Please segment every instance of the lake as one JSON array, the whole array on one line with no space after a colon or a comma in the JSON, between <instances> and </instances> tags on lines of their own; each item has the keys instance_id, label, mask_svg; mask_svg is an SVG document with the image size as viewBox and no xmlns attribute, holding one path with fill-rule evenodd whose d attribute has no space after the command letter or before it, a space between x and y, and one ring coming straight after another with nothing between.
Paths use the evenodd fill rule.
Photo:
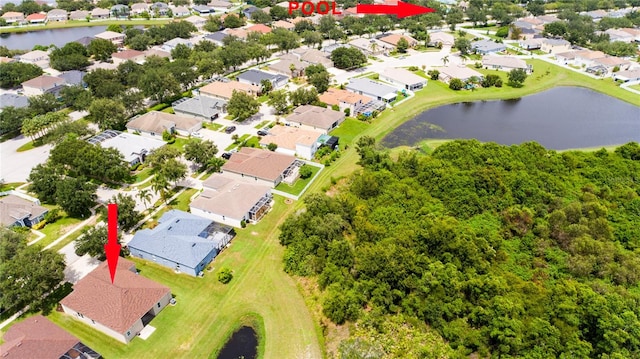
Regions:
<instances>
[{"instance_id":1,"label":"lake","mask_svg":"<svg viewBox=\"0 0 640 359\"><path fill-rule=\"evenodd\" d=\"M243 326L232 335L218 355L217 359L235 359L239 358L250 359L255 359L257 356L258 341L257 334L252 327Z\"/></svg>"},{"instance_id":2,"label":"lake","mask_svg":"<svg viewBox=\"0 0 640 359\"><path fill-rule=\"evenodd\" d=\"M19 33L8 33L0 34L0 44L10 49L32 50L35 45L43 45L47 46L52 44L61 47L68 43L79 39L86 36L93 36L106 30L107 26L91 26L89 27L80 27L53 29Z\"/></svg>"},{"instance_id":3,"label":"lake","mask_svg":"<svg viewBox=\"0 0 640 359\"><path fill-rule=\"evenodd\" d=\"M573 87L558 87L544 92L513 100L468 102L447 105L428 110L401 125L383 139L381 144L390 148L403 145L412 146L424 139L477 139L484 142L494 142L507 145L518 144L529 141L535 141L548 148L557 150L622 144L633 141L640 142L640 108L612 97L588 89Z\"/></svg>"}]
</instances>

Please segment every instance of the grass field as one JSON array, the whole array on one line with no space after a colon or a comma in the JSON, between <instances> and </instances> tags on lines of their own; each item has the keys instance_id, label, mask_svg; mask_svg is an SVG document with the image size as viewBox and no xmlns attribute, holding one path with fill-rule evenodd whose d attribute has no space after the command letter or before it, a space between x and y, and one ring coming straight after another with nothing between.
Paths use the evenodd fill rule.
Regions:
<instances>
[{"instance_id":1,"label":"grass field","mask_svg":"<svg viewBox=\"0 0 640 359\"><path fill-rule=\"evenodd\" d=\"M0 192L8 191L13 190L18 187L24 184L24 182L11 182L9 183L5 183L0 186Z\"/></svg>"},{"instance_id":2,"label":"grass field","mask_svg":"<svg viewBox=\"0 0 640 359\"><path fill-rule=\"evenodd\" d=\"M284 192L298 196L302 191L308 184L314 180L317 174L321 168L316 166L306 165L312 169L312 174L309 178L303 179L299 178L293 185L290 185L282 182L274 189Z\"/></svg>"},{"instance_id":3,"label":"grass field","mask_svg":"<svg viewBox=\"0 0 640 359\"><path fill-rule=\"evenodd\" d=\"M184 274L176 274L171 270L149 262L134 259L141 274L170 287L177 301L177 306L168 306L150 324L157 329L146 341L137 338L127 345L122 344L59 312L50 313L49 318L78 337L86 344L99 352L106 358L208 358L222 347L228 335L246 322L247 317L258 318L263 324L264 358L321 358L320 340L321 336L319 329L314 323L294 280L282 271L282 248L277 241L277 227L296 207L285 204L282 197L276 196L274 209L258 224L240 230L230 246L214 261L215 271L205 273L204 278L194 278ZM232 268L234 277L230 284L224 285L217 281L217 270L222 267Z\"/></svg>"},{"instance_id":4,"label":"grass field","mask_svg":"<svg viewBox=\"0 0 640 359\"><path fill-rule=\"evenodd\" d=\"M10 27L0 28L0 34L5 33L12 33L27 32L47 30L64 28L81 27L108 26L112 24L130 26L142 26L161 25L173 21L173 19L169 19L147 20L142 19L138 20L117 20L95 21L90 22L78 20L72 20L64 22L50 22L45 25L32 26Z\"/></svg>"},{"instance_id":5,"label":"grass field","mask_svg":"<svg viewBox=\"0 0 640 359\"><path fill-rule=\"evenodd\" d=\"M45 237L38 241L37 244L44 247L56 240L61 236L68 232L75 227L79 223L83 221L81 219L73 218L67 216L62 211L63 217L57 220L56 222L48 224L39 231L46 235Z\"/></svg>"},{"instance_id":6,"label":"grass field","mask_svg":"<svg viewBox=\"0 0 640 359\"><path fill-rule=\"evenodd\" d=\"M636 85L629 86L629 88L634 89L638 91L640 91L640 84Z\"/></svg>"}]
</instances>

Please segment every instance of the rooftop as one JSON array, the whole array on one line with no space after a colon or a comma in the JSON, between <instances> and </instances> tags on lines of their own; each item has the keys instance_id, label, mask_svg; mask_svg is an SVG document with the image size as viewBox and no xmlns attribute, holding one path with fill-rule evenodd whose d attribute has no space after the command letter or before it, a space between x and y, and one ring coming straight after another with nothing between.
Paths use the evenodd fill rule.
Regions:
<instances>
[{"instance_id":1,"label":"rooftop","mask_svg":"<svg viewBox=\"0 0 640 359\"><path fill-rule=\"evenodd\" d=\"M161 147L166 144L163 141L127 133L122 133L118 131L108 130L89 139L88 142L94 144L99 144L105 148L113 148L119 151L124 157L125 161L132 162L142 154L147 154L157 148Z\"/></svg>"},{"instance_id":2,"label":"rooftop","mask_svg":"<svg viewBox=\"0 0 640 359\"><path fill-rule=\"evenodd\" d=\"M526 62L522 59L514 57L508 56L484 56L482 59L482 64L490 66L501 66L513 68L520 68L525 69L528 67Z\"/></svg>"},{"instance_id":3,"label":"rooftop","mask_svg":"<svg viewBox=\"0 0 640 359\"><path fill-rule=\"evenodd\" d=\"M201 122L201 120L158 111L151 111L135 118L130 121L126 124L127 129L149 132L160 134L165 130L167 130L173 127L180 130L189 130Z\"/></svg>"},{"instance_id":4,"label":"rooftop","mask_svg":"<svg viewBox=\"0 0 640 359\"><path fill-rule=\"evenodd\" d=\"M289 166L295 162L296 157L261 149L242 147L239 152L233 153L229 160L223 165L222 170L246 175L270 181L274 181L278 179Z\"/></svg>"},{"instance_id":5,"label":"rooftop","mask_svg":"<svg viewBox=\"0 0 640 359\"><path fill-rule=\"evenodd\" d=\"M65 306L83 315L100 323L117 332L122 333L127 330L153 307L161 299L170 292L169 288L144 277L133 272L136 264L124 258L119 258L116 274L112 285L108 266L106 260L82 279L75 284L73 292L63 299L60 303Z\"/></svg>"},{"instance_id":6,"label":"rooftop","mask_svg":"<svg viewBox=\"0 0 640 359\"><path fill-rule=\"evenodd\" d=\"M329 108L325 108L311 105L303 105L293 110L293 113L286 118L286 121L298 123L313 127L328 129L332 128L334 123L344 119L345 115L343 112L333 110Z\"/></svg>"},{"instance_id":7,"label":"rooftop","mask_svg":"<svg viewBox=\"0 0 640 359\"><path fill-rule=\"evenodd\" d=\"M243 92L248 93L254 95L258 93L260 89L258 86L237 82L239 81L219 82L216 81L204 86L200 89L200 93L206 95L227 99L231 98L232 94L234 90Z\"/></svg>"},{"instance_id":8,"label":"rooftop","mask_svg":"<svg viewBox=\"0 0 640 359\"><path fill-rule=\"evenodd\" d=\"M463 80L465 80L475 76L480 78L484 76L480 73L465 66L449 65L450 66L442 67L438 68L441 74L443 74L451 79L456 78Z\"/></svg>"},{"instance_id":9,"label":"rooftop","mask_svg":"<svg viewBox=\"0 0 640 359\"><path fill-rule=\"evenodd\" d=\"M53 88L59 86L66 84L64 80L60 78L46 75L42 75L22 83L22 87L29 87L41 89L45 89L44 90Z\"/></svg>"},{"instance_id":10,"label":"rooftop","mask_svg":"<svg viewBox=\"0 0 640 359\"><path fill-rule=\"evenodd\" d=\"M397 90L396 88L381 83L368 78L358 78L356 79L351 79L347 87L348 91L349 90L359 91L365 93L369 93L379 97L384 97L390 94L396 94Z\"/></svg>"},{"instance_id":11,"label":"rooftop","mask_svg":"<svg viewBox=\"0 0 640 359\"><path fill-rule=\"evenodd\" d=\"M255 25L249 26L249 27L245 29L250 32L259 32L264 34L272 31L271 28L263 24L257 24Z\"/></svg>"},{"instance_id":12,"label":"rooftop","mask_svg":"<svg viewBox=\"0 0 640 359\"><path fill-rule=\"evenodd\" d=\"M124 34L115 32L113 31L106 31L95 35L94 37L103 39L110 40L120 38L125 36ZM107 12L110 10L106 10Z\"/></svg>"},{"instance_id":13,"label":"rooftop","mask_svg":"<svg viewBox=\"0 0 640 359\"><path fill-rule=\"evenodd\" d=\"M0 224L4 226L10 225L24 218L34 218L39 216L48 211L49 210L41 206L36 203L14 195L8 195L6 196L0 197Z\"/></svg>"},{"instance_id":14,"label":"rooftop","mask_svg":"<svg viewBox=\"0 0 640 359\"><path fill-rule=\"evenodd\" d=\"M27 96L18 95L10 93L4 93L0 95L0 109L8 107L21 108L27 107L29 104Z\"/></svg>"},{"instance_id":15,"label":"rooftop","mask_svg":"<svg viewBox=\"0 0 640 359\"><path fill-rule=\"evenodd\" d=\"M340 102L344 102L350 104L356 104L361 101L364 104L370 102L372 99L366 96L358 94L345 90L334 88L329 88L328 90L319 96L319 100L327 104L332 105L339 105Z\"/></svg>"},{"instance_id":16,"label":"rooftop","mask_svg":"<svg viewBox=\"0 0 640 359\"><path fill-rule=\"evenodd\" d=\"M409 36L405 35L393 34L391 34L380 38L380 41L391 44L395 46L397 46L398 41L403 38L407 41L409 45L410 45L417 42L415 39Z\"/></svg>"},{"instance_id":17,"label":"rooftop","mask_svg":"<svg viewBox=\"0 0 640 359\"><path fill-rule=\"evenodd\" d=\"M190 205L191 207L203 210L220 215L235 219L241 218L253 208L270 190L268 186L256 184L255 181L234 179L221 174L216 173L203 182L204 190Z\"/></svg>"},{"instance_id":18,"label":"rooftop","mask_svg":"<svg viewBox=\"0 0 640 359\"><path fill-rule=\"evenodd\" d=\"M35 60L46 56L47 58L49 55L49 53L45 51L39 50L34 50L21 55L19 55L20 59L27 60Z\"/></svg>"},{"instance_id":19,"label":"rooftop","mask_svg":"<svg viewBox=\"0 0 640 359\"><path fill-rule=\"evenodd\" d=\"M140 56L144 56L145 52L140 51L131 49L129 49L118 52L112 54L112 58L116 58L124 60L129 60Z\"/></svg>"},{"instance_id":20,"label":"rooftop","mask_svg":"<svg viewBox=\"0 0 640 359\"><path fill-rule=\"evenodd\" d=\"M172 106L174 110L187 113L194 116L197 116L209 119L213 116L220 113L222 108L228 105L226 101L206 96L196 96L192 98L184 98L173 103Z\"/></svg>"},{"instance_id":21,"label":"rooftop","mask_svg":"<svg viewBox=\"0 0 640 359\"><path fill-rule=\"evenodd\" d=\"M287 126L274 126L269 130L267 135L260 140L260 144L266 146L270 143L273 143L277 144L279 148L283 148L295 151L297 145L311 146L316 143L323 133L318 131L310 130Z\"/></svg>"},{"instance_id":22,"label":"rooftop","mask_svg":"<svg viewBox=\"0 0 640 359\"><path fill-rule=\"evenodd\" d=\"M493 41L489 40L479 40L481 41L476 41L471 43L472 50L473 49L479 50L484 52L493 51L497 51L505 48L505 44L497 43Z\"/></svg>"},{"instance_id":23,"label":"rooftop","mask_svg":"<svg viewBox=\"0 0 640 359\"><path fill-rule=\"evenodd\" d=\"M382 75L386 76L402 83L412 85L410 84L422 83L426 83L427 79L423 77L419 76L412 72L408 70L401 68L387 68L383 71Z\"/></svg>"},{"instance_id":24,"label":"rooftop","mask_svg":"<svg viewBox=\"0 0 640 359\"><path fill-rule=\"evenodd\" d=\"M266 79L270 81L279 81L287 78L282 75L277 74L273 74L258 70L251 69L238 75L238 79L242 79L248 81L252 83L259 83L263 80Z\"/></svg>"},{"instance_id":25,"label":"rooftop","mask_svg":"<svg viewBox=\"0 0 640 359\"><path fill-rule=\"evenodd\" d=\"M567 46L571 43L563 39L552 39L546 38L542 40L542 41L543 44L547 44L551 46Z\"/></svg>"}]
</instances>

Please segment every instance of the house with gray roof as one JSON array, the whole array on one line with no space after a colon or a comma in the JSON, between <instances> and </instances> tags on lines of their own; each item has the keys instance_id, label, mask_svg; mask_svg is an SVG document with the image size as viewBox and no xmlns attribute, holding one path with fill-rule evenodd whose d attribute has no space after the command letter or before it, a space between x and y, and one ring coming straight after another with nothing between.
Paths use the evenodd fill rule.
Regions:
<instances>
[{"instance_id":1,"label":"house with gray roof","mask_svg":"<svg viewBox=\"0 0 640 359\"><path fill-rule=\"evenodd\" d=\"M152 229L139 230L128 244L131 255L154 262L179 272L195 276L199 275L206 267L231 240L235 234L232 228L217 223L209 219L178 210L172 210L165 213L158 221L158 225Z\"/></svg>"},{"instance_id":2,"label":"house with gray roof","mask_svg":"<svg viewBox=\"0 0 640 359\"><path fill-rule=\"evenodd\" d=\"M83 37L78 39L74 41L84 46L84 47L88 47L90 43L94 40L94 37L89 36L85 36Z\"/></svg>"},{"instance_id":3,"label":"house with gray roof","mask_svg":"<svg viewBox=\"0 0 640 359\"><path fill-rule=\"evenodd\" d=\"M172 105L175 115L191 116L213 121L226 111L227 101L207 96L198 95L192 98L188 97L175 101Z\"/></svg>"},{"instance_id":4,"label":"house with gray roof","mask_svg":"<svg viewBox=\"0 0 640 359\"><path fill-rule=\"evenodd\" d=\"M110 9L111 17L123 19L128 17L130 13L130 9L127 5L119 4L115 4L117 5L113 5Z\"/></svg>"},{"instance_id":5,"label":"house with gray roof","mask_svg":"<svg viewBox=\"0 0 640 359\"><path fill-rule=\"evenodd\" d=\"M165 42L160 48L164 51L170 52L174 49L175 49L177 45L181 44L186 46L191 49L194 45L190 40L181 38L175 38L173 39Z\"/></svg>"},{"instance_id":6,"label":"house with gray roof","mask_svg":"<svg viewBox=\"0 0 640 359\"><path fill-rule=\"evenodd\" d=\"M69 14L69 19L72 20L85 20L92 15L89 11L81 10L74 10L76 11L71 11Z\"/></svg>"},{"instance_id":7,"label":"house with gray roof","mask_svg":"<svg viewBox=\"0 0 640 359\"><path fill-rule=\"evenodd\" d=\"M57 76L57 77L62 78L67 86L74 86L79 85L84 87L86 84L83 79L86 74L86 72L77 70L70 70L72 71L68 71L64 72Z\"/></svg>"},{"instance_id":8,"label":"house with gray roof","mask_svg":"<svg viewBox=\"0 0 640 359\"><path fill-rule=\"evenodd\" d=\"M27 107L29 105L27 96L19 95L11 93L4 93L0 95L0 110L8 107L21 108Z\"/></svg>"},{"instance_id":9,"label":"house with gray roof","mask_svg":"<svg viewBox=\"0 0 640 359\"><path fill-rule=\"evenodd\" d=\"M206 5L195 5L193 6L192 7L192 11L193 10L198 13L198 14L203 15L209 14L215 12L215 10L211 9L212 8Z\"/></svg>"},{"instance_id":10,"label":"house with gray roof","mask_svg":"<svg viewBox=\"0 0 640 359\"><path fill-rule=\"evenodd\" d=\"M303 105L294 109L292 114L285 119L285 123L298 127L302 127L314 130L318 130L326 134L341 124L345 118L344 112L335 110L328 108L310 105Z\"/></svg>"},{"instance_id":11,"label":"house with gray roof","mask_svg":"<svg viewBox=\"0 0 640 359\"><path fill-rule=\"evenodd\" d=\"M427 79L423 77L419 76L412 72L408 70L401 68L386 68L380 75L380 79L387 82L406 90L416 91L421 89L427 85Z\"/></svg>"},{"instance_id":12,"label":"house with gray roof","mask_svg":"<svg viewBox=\"0 0 640 359\"><path fill-rule=\"evenodd\" d=\"M15 226L20 227L31 227L43 221L45 216L48 212L47 208L40 206L39 200L31 201L14 194L10 194L6 196L0 197L0 225L7 227L11 227Z\"/></svg>"},{"instance_id":13,"label":"house with gray roof","mask_svg":"<svg viewBox=\"0 0 640 359\"><path fill-rule=\"evenodd\" d=\"M511 56L507 56L487 55L482 58L482 66L486 69L492 69L506 71L510 71L514 69L521 69L525 71L529 74L533 72L533 67L527 64L525 60Z\"/></svg>"},{"instance_id":14,"label":"house with gray roof","mask_svg":"<svg viewBox=\"0 0 640 359\"><path fill-rule=\"evenodd\" d=\"M224 44L223 40L230 35L222 31L218 31L204 36L204 39L210 41L219 46L223 46Z\"/></svg>"},{"instance_id":15,"label":"house with gray roof","mask_svg":"<svg viewBox=\"0 0 640 359\"><path fill-rule=\"evenodd\" d=\"M150 10L153 15L156 16L166 16L170 10L168 4L163 2L155 2L150 6Z\"/></svg>"},{"instance_id":16,"label":"house with gray roof","mask_svg":"<svg viewBox=\"0 0 640 359\"><path fill-rule=\"evenodd\" d=\"M471 43L471 47L473 51L482 55L504 51L506 50L506 46L504 44L495 42L490 40L480 40Z\"/></svg>"},{"instance_id":17,"label":"house with gray roof","mask_svg":"<svg viewBox=\"0 0 640 359\"><path fill-rule=\"evenodd\" d=\"M165 145L165 142L158 139L154 139L127 133L123 133L115 130L107 130L95 136L94 136L86 141L97 146L98 144L104 148L111 148L115 149L123 155L124 159L130 166L134 166L139 163L143 163L146 159L146 156L154 150Z\"/></svg>"},{"instance_id":18,"label":"house with gray roof","mask_svg":"<svg viewBox=\"0 0 640 359\"><path fill-rule=\"evenodd\" d=\"M242 83L257 86L261 86L261 80L268 80L272 83L274 90L283 87L288 81L288 77L283 75L277 74L273 74L258 70L251 69L247 71L238 75L237 80Z\"/></svg>"},{"instance_id":19,"label":"house with gray roof","mask_svg":"<svg viewBox=\"0 0 640 359\"><path fill-rule=\"evenodd\" d=\"M367 96L388 103L390 103L396 100L398 88L387 85L381 83L368 78L358 78L356 79L351 79L349 83L346 87L347 90L358 94Z\"/></svg>"},{"instance_id":20,"label":"house with gray roof","mask_svg":"<svg viewBox=\"0 0 640 359\"><path fill-rule=\"evenodd\" d=\"M254 13L257 11L264 11L259 8L255 6L252 5L242 10L242 12L245 16L246 18L251 19L253 13Z\"/></svg>"},{"instance_id":21,"label":"house with gray roof","mask_svg":"<svg viewBox=\"0 0 640 359\"><path fill-rule=\"evenodd\" d=\"M47 14L47 21L66 21L68 17L68 13L66 10L60 9L51 9Z\"/></svg>"}]
</instances>

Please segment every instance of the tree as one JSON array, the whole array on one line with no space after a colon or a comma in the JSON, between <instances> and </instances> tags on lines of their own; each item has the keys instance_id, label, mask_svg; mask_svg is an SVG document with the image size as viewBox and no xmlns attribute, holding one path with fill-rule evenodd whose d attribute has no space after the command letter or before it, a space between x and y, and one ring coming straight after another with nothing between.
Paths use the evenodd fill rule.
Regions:
<instances>
[{"instance_id":1,"label":"tree","mask_svg":"<svg viewBox=\"0 0 640 359\"><path fill-rule=\"evenodd\" d=\"M76 255L81 256L88 254L92 257L95 257L99 260L104 261L106 258L104 247L108 240L108 236L107 225L99 226L89 227L82 230L82 233L75 242L74 247ZM117 238L118 243L121 243L121 237L119 234Z\"/></svg>"},{"instance_id":2,"label":"tree","mask_svg":"<svg viewBox=\"0 0 640 359\"><path fill-rule=\"evenodd\" d=\"M127 88L121 83L121 79L118 70L97 69L97 70L92 71L85 75L84 80L91 90L94 97L101 98L115 98L121 95Z\"/></svg>"},{"instance_id":3,"label":"tree","mask_svg":"<svg viewBox=\"0 0 640 359\"><path fill-rule=\"evenodd\" d=\"M409 44L407 40L403 37L399 39L396 46L398 52L402 53L406 53L409 47Z\"/></svg>"},{"instance_id":4,"label":"tree","mask_svg":"<svg viewBox=\"0 0 640 359\"><path fill-rule=\"evenodd\" d=\"M548 23L544 25L543 35L545 36L558 37L563 37L567 32L567 24L563 21L557 21L549 23Z\"/></svg>"},{"instance_id":5,"label":"tree","mask_svg":"<svg viewBox=\"0 0 640 359\"><path fill-rule=\"evenodd\" d=\"M6 314L16 312L29 304L34 309L40 309L46 295L58 286L64 279L65 262L62 255L53 251L43 251L41 247L36 245L27 246L24 235L18 234L9 229L0 228L0 278L0 306Z\"/></svg>"},{"instance_id":6,"label":"tree","mask_svg":"<svg viewBox=\"0 0 640 359\"><path fill-rule=\"evenodd\" d=\"M172 97L174 97L180 94L180 85L174 76L165 68L155 68L151 69L148 69L140 79L139 88L145 95L152 98L152 99L161 103Z\"/></svg>"},{"instance_id":7,"label":"tree","mask_svg":"<svg viewBox=\"0 0 640 359\"><path fill-rule=\"evenodd\" d=\"M22 127L23 119L27 117L27 113L28 109L22 108L16 108L12 106L9 106L4 108L0 114L0 134L14 133L15 132L20 131L21 127Z\"/></svg>"},{"instance_id":8,"label":"tree","mask_svg":"<svg viewBox=\"0 0 640 359\"><path fill-rule=\"evenodd\" d=\"M275 28L271 33L273 37L273 43L277 46L279 50L287 52L298 47L299 47L300 37L294 32L289 31L283 28Z\"/></svg>"},{"instance_id":9,"label":"tree","mask_svg":"<svg viewBox=\"0 0 640 359\"><path fill-rule=\"evenodd\" d=\"M330 81L330 75L326 69L322 64L308 66L305 70L305 75L307 76L308 80L316 89L319 93L323 93L328 89Z\"/></svg>"},{"instance_id":10,"label":"tree","mask_svg":"<svg viewBox=\"0 0 640 359\"><path fill-rule=\"evenodd\" d=\"M269 143L267 146L267 148L268 150L273 152L274 151L278 148L278 145L275 143Z\"/></svg>"},{"instance_id":11,"label":"tree","mask_svg":"<svg viewBox=\"0 0 640 359\"><path fill-rule=\"evenodd\" d=\"M232 271L228 268L223 268L219 271L218 275L218 279L221 283L226 284L230 282L232 280L233 276Z\"/></svg>"},{"instance_id":12,"label":"tree","mask_svg":"<svg viewBox=\"0 0 640 359\"><path fill-rule=\"evenodd\" d=\"M335 50L331 53L331 60L333 61L336 68L350 70L361 66L367 63L367 59L365 55L360 51L358 49L341 47Z\"/></svg>"},{"instance_id":13,"label":"tree","mask_svg":"<svg viewBox=\"0 0 640 359\"><path fill-rule=\"evenodd\" d=\"M238 121L243 121L256 114L260 108L260 104L253 96L243 92L234 90L230 99L227 106L227 111L232 118Z\"/></svg>"},{"instance_id":14,"label":"tree","mask_svg":"<svg viewBox=\"0 0 640 359\"><path fill-rule=\"evenodd\" d=\"M453 79L451 79L449 84L449 88L456 91L460 90L464 88L464 83L462 80L455 78Z\"/></svg>"},{"instance_id":15,"label":"tree","mask_svg":"<svg viewBox=\"0 0 640 359\"><path fill-rule=\"evenodd\" d=\"M55 111L60 108L60 104L53 93L46 93L45 94L34 96L28 97L29 106L28 108L30 113L33 115L43 115Z\"/></svg>"},{"instance_id":16,"label":"tree","mask_svg":"<svg viewBox=\"0 0 640 359\"><path fill-rule=\"evenodd\" d=\"M526 9L534 16L538 16L546 14L545 13L544 2L541 0L535 0L527 3Z\"/></svg>"},{"instance_id":17,"label":"tree","mask_svg":"<svg viewBox=\"0 0 640 359\"><path fill-rule=\"evenodd\" d=\"M31 171L28 179L31 183L29 187L29 190L37 195L40 200L45 203L55 203L56 195L56 184L62 181L64 173L64 169L60 166L47 162L45 163L36 165Z\"/></svg>"},{"instance_id":18,"label":"tree","mask_svg":"<svg viewBox=\"0 0 640 359\"><path fill-rule=\"evenodd\" d=\"M69 215L73 217L81 217L83 218L89 216L91 207L93 207L97 198L96 193L97 186L82 179L78 179L70 177L67 177L56 183L56 189L55 202Z\"/></svg>"},{"instance_id":19,"label":"tree","mask_svg":"<svg viewBox=\"0 0 640 359\"><path fill-rule=\"evenodd\" d=\"M323 36L319 33L320 32L307 30L308 31L305 31L301 34L304 44L310 47L314 45L322 46ZM303 23L307 22L306 21L302 21L297 24Z\"/></svg>"},{"instance_id":20,"label":"tree","mask_svg":"<svg viewBox=\"0 0 640 359\"><path fill-rule=\"evenodd\" d=\"M55 69L60 71L79 70L83 69L89 65L88 54L87 49L82 44L75 42L69 42L63 47L52 51L50 55L50 66Z\"/></svg>"},{"instance_id":21,"label":"tree","mask_svg":"<svg viewBox=\"0 0 640 359\"><path fill-rule=\"evenodd\" d=\"M227 28L237 28L245 25L245 21L236 15L232 14L230 15L225 17L224 22L224 27Z\"/></svg>"},{"instance_id":22,"label":"tree","mask_svg":"<svg viewBox=\"0 0 640 359\"><path fill-rule=\"evenodd\" d=\"M109 203L113 203L117 204L118 208L118 228L122 231L126 232L133 228L143 217L142 214L135 209L136 202L132 197L119 193L110 199Z\"/></svg>"},{"instance_id":23,"label":"tree","mask_svg":"<svg viewBox=\"0 0 640 359\"><path fill-rule=\"evenodd\" d=\"M106 98L99 98L94 100L89 107L89 112L94 122L96 122L101 129L106 129L125 130L126 121L126 110L120 101L118 101Z\"/></svg>"},{"instance_id":24,"label":"tree","mask_svg":"<svg viewBox=\"0 0 640 359\"><path fill-rule=\"evenodd\" d=\"M313 172L309 165L303 165L299 170L299 174L301 179L306 179L310 177L313 173Z\"/></svg>"},{"instance_id":25,"label":"tree","mask_svg":"<svg viewBox=\"0 0 640 359\"><path fill-rule=\"evenodd\" d=\"M461 55L467 55L470 53L471 49L471 42L465 38L460 37L462 38L457 38L454 43L454 48L458 49L460 51Z\"/></svg>"},{"instance_id":26,"label":"tree","mask_svg":"<svg viewBox=\"0 0 640 359\"><path fill-rule=\"evenodd\" d=\"M450 26L450 28L453 32L455 29L457 24L459 24L463 22L464 15L460 9L460 8L456 7L452 7L449 11L446 16L446 21Z\"/></svg>"},{"instance_id":27,"label":"tree","mask_svg":"<svg viewBox=\"0 0 640 359\"><path fill-rule=\"evenodd\" d=\"M172 181L176 182L181 179L184 178L187 172L187 166L178 159L181 154L179 150L173 147L164 146L153 151L151 153L147 158L147 163L151 168L152 173L155 175L155 178L159 184L164 184L164 181Z\"/></svg>"},{"instance_id":28,"label":"tree","mask_svg":"<svg viewBox=\"0 0 640 359\"><path fill-rule=\"evenodd\" d=\"M108 26L106 30L109 31L120 33L124 32L123 31L122 26L121 26L117 24L112 24Z\"/></svg>"},{"instance_id":29,"label":"tree","mask_svg":"<svg viewBox=\"0 0 640 359\"><path fill-rule=\"evenodd\" d=\"M294 91L289 94L289 99L293 106L296 107L300 105L304 105L313 103L318 102L318 93L315 88L307 89L301 87Z\"/></svg>"},{"instance_id":30,"label":"tree","mask_svg":"<svg viewBox=\"0 0 640 359\"><path fill-rule=\"evenodd\" d=\"M211 32L216 32L221 30L223 26L222 25L222 21L219 16L212 16L210 15L207 19L207 20L204 26L204 30Z\"/></svg>"},{"instance_id":31,"label":"tree","mask_svg":"<svg viewBox=\"0 0 640 359\"><path fill-rule=\"evenodd\" d=\"M269 94L267 103L274 108L278 115L284 114L287 110L289 105L288 102L288 93L284 90L277 90L279 91L274 91Z\"/></svg>"},{"instance_id":32,"label":"tree","mask_svg":"<svg viewBox=\"0 0 640 359\"><path fill-rule=\"evenodd\" d=\"M267 79L263 79L260 83L261 87L261 93L266 95L270 93L273 89L273 85L271 81Z\"/></svg>"},{"instance_id":33,"label":"tree","mask_svg":"<svg viewBox=\"0 0 640 359\"><path fill-rule=\"evenodd\" d=\"M60 95L64 104L68 107L80 111L87 110L91 104L93 99L90 91L86 90L83 86L79 85L73 86L66 86L60 91Z\"/></svg>"},{"instance_id":34,"label":"tree","mask_svg":"<svg viewBox=\"0 0 640 359\"><path fill-rule=\"evenodd\" d=\"M218 152L218 148L212 141L206 140L205 141L198 139L191 139L185 144L184 148L185 158L196 163L201 167L203 167L208 164L210 159L215 156Z\"/></svg>"},{"instance_id":35,"label":"tree","mask_svg":"<svg viewBox=\"0 0 640 359\"><path fill-rule=\"evenodd\" d=\"M110 41L105 39L95 38L89 44L88 49L88 54L93 56L95 60L100 61L106 61L110 59L112 54L117 51L117 46Z\"/></svg>"},{"instance_id":36,"label":"tree","mask_svg":"<svg viewBox=\"0 0 640 359\"><path fill-rule=\"evenodd\" d=\"M189 59L190 56L192 51L187 45L183 44L177 44L171 51L171 58L175 60L176 59Z\"/></svg>"},{"instance_id":37,"label":"tree","mask_svg":"<svg viewBox=\"0 0 640 359\"><path fill-rule=\"evenodd\" d=\"M439 74L441 73L437 70L429 70L427 73L430 77L431 80L435 80L434 81L439 79Z\"/></svg>"},{"instance_id":38,"label":"tree","mask_svg":"<svg viewBox=\"0 0 640 359\"><path fill-rule=\"evenodd\" d=\"M140 189L137 195L138 199L140 199L143 203L145 205L145 209L148 209L148 205L151 204L152 196L152 195L149 189L145 188L141 189Z\"/></svg>"},{"instance_id":39,"label":"tree","mask_svg":"<svg viewBox=\"0 0 640 359\"><path fill-rule=\"evenodd\" d=\"M522 69L514 69L509 72L508 77L508 83L507 83L509 86L518 88L523 86L523 84L527 77L526 71Z\"/></svg>"},{"instance_id":40,"label":"tree","mask_svg":"<svg viewBox=\"0 0 640 359\"><path fill-rule=\"evenodd\" d=\"M23 82L30 80L43 74L43 70L36 65L19 62L12 62L8 63L0 63L0 87L6 89L18 86Z\"/></svg>"},{"instance_id":41,"label":"tree","mask_svg":"<svg viewBox=\"0 0 640 359\"><path fill-rule=\"evenodd\" d=\"M254 22L260 24L270 24L272 20L271 16L267 13L263 11L257 11L252 14L251 18L252 22Z\"/></svg>"}]
</instances>

